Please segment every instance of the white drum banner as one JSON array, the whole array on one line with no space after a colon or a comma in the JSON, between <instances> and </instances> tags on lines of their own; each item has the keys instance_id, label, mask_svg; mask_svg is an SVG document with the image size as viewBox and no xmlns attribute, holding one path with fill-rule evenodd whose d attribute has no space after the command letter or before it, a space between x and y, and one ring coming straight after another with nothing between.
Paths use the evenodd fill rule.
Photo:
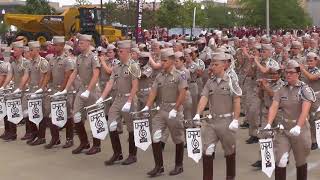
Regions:
<instances>
[{"instance_id":1,"label":"white drum banner","mask_svg":"<svg viewBox=\"0 0 320 180\"><path fill-rule=\"evenodd\" d=\"M2 120L7 114L6 110L6 106L5 101L3 96L0 96L0 120Z\"/></svg>"},{"instance_id":2,"label":"white drum banner","mask_svg":"<svg viewBox=\"0 0 320 180\"><path fill-rule=\"evenodd\" d=\"M274 150L272 138L267 138L269 139L261 139L259 140L261 152L262 164L262 170L270 179L272 175L275 168L275 165Z\"/></svg>"},{"instance_id":3,"label":"white drum banner","mask_svg":"<svg viewBox=\"0 0 320 180\"><path fill-rule=\"evenodd\" d=\"M141 120L135 120L133 121L134 133L135 146L139 148L145 152L152 143L151 137L149 120L147 119L143 119Z\"/></svg>"},{"instance_id":4,"label":"white drum banner","mask_svg":"<svg viewBox=\"0 0 320 180\"><path fill-rule=\"evenodd\" d=\"M92 133L93 137L98 138L96 139L104 140L108 134L109 130L108 131L108 126L105 115L104 110L103 108L100 108L97 110L88 111L88 113L87 115L89 120Z\"/></svg>"},{"instance_id":5,"label":"white drum banner","mask_svg":"<svg viewBox=\"0 0 320 180\"><path fill-rule=\"evenodd\" d=\"M201 132L200 128L189 128L187 129L186 130L186 137L187 145L188 157L189 157L195 161L197 163L198 163L202 156L202 147Z\"/></svg>"},{"instance_id":6,"label":"white drum banner","mask_svg":"<svg viewBox=\"0 0 320 180\"><path fill-rule=\"evenodd\" d=\"M8 119L8 121L14 123L14 124L18 124L23 118L23 114L21 100L19 97L19 99L15 99L7 100L6 103L6 107Z\"/></svg>"},{"instance_id":7,"label":"white drum banner","mask_svg":"<svg viewBox=\"0 0 320 180\"><path fill-rule=\"evenodd\" d=\"M53 124L61 128L64 127L67 122L67 105L65 100L61 100L63 101L55 101L51 102L51 112L52 124Z\"/></svg>"},{"instance_id":8,"label":"white drum banner","mask_svg":"<svg viewBox=\"0 0 320 180\"><path fill-rule=\"evenodd\" d=\"M30 99L32 100L28 100L28 112L29 120L38 126L42 120L43 118L43 112L42 99Z\"/></svg>"}]
</instances>

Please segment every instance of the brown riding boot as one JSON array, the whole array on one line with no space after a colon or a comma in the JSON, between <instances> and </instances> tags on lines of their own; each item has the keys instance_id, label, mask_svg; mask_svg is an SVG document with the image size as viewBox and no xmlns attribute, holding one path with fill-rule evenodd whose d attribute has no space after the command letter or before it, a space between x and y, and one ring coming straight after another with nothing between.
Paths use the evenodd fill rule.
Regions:
<instances>
[{"instance_id":1,"label":"brown riding boot","mask_svg":"<svg viewBox=\"0 0 320 180\"><path fill-rule=\"evenodd\" d=\"M307 168L307 164L304 164L304 165L297 167L297 180L307 180L307 173L308 175L307 170L308 172Z\"/></svg>"},{"instance_id":2,"label":"brown riding boot","mask_svg":"<svg viewBox=\"0 0 320 180\"><path fill-rule=\"evenodd\" d=\"M284 168L276 166L275 169L275 180L286 180L286 167L282 167Z\"/></svg>"},{"instance_id":3,"label":"brown riding boot","mask_svg":"<svg viewBox=\"0 0 320 180\"><path fill-rule=\"evenodd\" d=\"M176 150L175 163L175 167L172 171L168 174L172 176L177 175L183 172L183 164L184 148L184 143L180 143L182 144L176 144Z\"/></svg>"},{"instance_id":4,"label":"brown riding boot","mask_svg":"<svg viewBox=\"0 0 320 180\"><path fill-rule=\"evenodd\" d=\"M8 134L7 132L6 136L3 137L3 141L4 140L8 142L11 141L15 141L17 139L16 128L16 124L13 123L8 121L8 127L9 125Z\"/></svg>"},{"instance_id":5,"label":"brown riding boot","mask_svg":"<svg viewBox=\"0 0 320 180\"><path fill-rule=\"evenodd\" d=\"M50 131L52 138L49 144L45 145L46 150L47 149L50 149L54 147L52 146L59 145L61 143L59 137L59 128L55 125L51 123L50 124Z\"/></svg>"},{"instance_id":6,"label":"brown riding boot","mask_svg":"<svg viewBox=\"0 0 320 180\"><path fill-rule=\"evenodd\" d=\"M7 118L7 116L5 116L4 119L4 131L2 135L0 137L2 139L7 138L7 137L9 134L10 126L9 122Z\"/></svg>"},{"instance_id":7,"label":"brown riding boot","mask_svg":"<svg viewBox=\"0 0 320 180\"><path fill-rule=\"evenodd\" d=\"M30 123L31 123L28 119L24 118L23 120L25 120L25 135L21 138L22 142L23 140L27 140L31 138L32 134L31 135Z\"/></svg>"},{"instance_id":8,"label":"brown riding boot","mask_svg":"<svg viewBox=\"0 0 320 180\"><path fill-rule=\"evenodd\" d=\"M86 155L93 155L98 153L101 152L101 140L96 138L93 138L93 145L90 150L86 152Z\"/></svg>"},{"instance_id":9,"label":"brown riding boot","mask_svg":"<svg viewBox=\"0 0 320 180\"><path fill-rule=\"evenodd\" d=\"M105 161L104 164L107 166L112 165L117 161L119 161L123 159L121 143L120 142L119 136L117 131L112 131L114 132L110 132L110 137L112 145L113 151L113 155L110 159Z\"/></svg>"},{"instance_id":10,"label":"brown riding boot","mask_svg":"<svg viewBox=\"0 0 320 180\"><path fill-rule=\"evenodd\" d=\"M73 144L74 130L74 125L72 117L71 119L70 117L67 121L66 126L65 124L66 132L66 142L64 146L62 147L64 148L68 148L72 147L74 143Z\"/></svg>"},{"instance_id":11,"label":"brown riding boot","mask_svg":"<svg viewBox=\"0 0 320 180\"><path fill-rule=\"evenodd\" d=\"M204 154L203 155L203 180L212 180L213 178L213 161L215 157L215 153L212 153L214 154L209 156Z\"/></svg>"},{"instance_id":12,"label":"brown riding boot","mask_svg":"<svg viewBox=\"0 0 320 180\"><path fill-rule=\"evenodd\" d=\"M163 161L162 150L161 143L159 142L157 143L152 143L153 154L155 163L155 165L154 169L150 171L147 173L150 177L154 177L158 176L162 173L164 172Z\"/></svg>"},{"instance_id":13,"label":"brown riding boot","mask_svg":"<svg viewBox=\"0 0 320 180\"><path fill-rule=\"evenodd\" d=\"M39 127L38 133L37 136L37 140L34 141L29 144L29 145L34 146L44 144L46 143L45 135L46 131L47 123L49 120L49 118L42 118L44 119L40 122Z\"/></svg>"},{"instance_id":14,"label":"brown riding boot","mask_svg":"<svg viewBox=\"0 0 320 180\"><path fill-rule=\"evenodd\" d=\"M80 144L77 148L72 151L72 154L79 154L85 149L89 149L90 147L90 146L87 135L84 125L84 124L81 120L81 122L75 124L75 128L77 132L80 142Z\"/></svg>"},{"instance_id":15,"label":"brown riding boot","mask_svg":"<svg viewBox=\"0 0 320 180\"><path fill-rule=\"evenodd\" d=\"M26 123L29 123L29 127L30 137L27 141L27 142L25 143L30 144L37 138L38 130L37 125L32 122L28 120L27 119Z\"/></svg>"},{"instance_id":16,"label":"brown riding boot","mask_svg":"<svg viewBox=\"0 0 320 180\"><path fill-rule=\"evenodd\" d=\"M9 122L10 132L10 136L11 136L10 140L16 140L17 136L17 125L11 122Z\"/></svg>"},{"instance_id":17,"label":"brown riding boot","mask_svg":"<svg viewBox=\"0 0 320 180\"><path fill-rule=\"evenodd\" d=\"M137 147L135 145L134 138L134 134L133 132L129 132L129 154L128 158L121 163L123 165L129 165L135 163L137 160L136 153L137 155Z\"/></svg>"},{"instance_id":18,"label":"brown riding boot","mask_svg":"<svg viewBox=\"0 0 320 180\"><path fill-rule=\"evenodd\" d=\"M232 154L228 156L226 156L226 171L227 177L226 175L226 180L234 180L236 175L236 154L234 154L236 153Z\"/></svg>"}]
</instances>

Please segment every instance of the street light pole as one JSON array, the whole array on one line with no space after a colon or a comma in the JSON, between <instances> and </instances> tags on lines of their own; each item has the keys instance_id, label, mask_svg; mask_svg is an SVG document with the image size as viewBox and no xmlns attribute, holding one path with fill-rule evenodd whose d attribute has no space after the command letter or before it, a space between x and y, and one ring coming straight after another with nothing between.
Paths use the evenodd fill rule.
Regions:
<instances>
[{"instance_id":1,"label":"street light pole","mask_svg":"<svg viewBox=\"0 0 320 180\"><path fill-rule=\"evenodd\" d=\"M100 10L101 8L100 13L100 27L101 25L100 30L100 35L103 35L103 30L104 32L103 25L103 20L104 16L103 9L103 0L100 0Z\"/></svg>"},{"instance_id":2,"label":"street light pole","mask_svg":"<svg viewBox=\"0 0 320 180\"><path fill-rule=\"evenodd\" d=\"M197 8L195 7L194 6L193 15L193 25L191 31L191 39L193 36L193 31L195 27L196 16L196 12Z\"/></svg>"},{"instance_id":3,"label":"street light pole","mask_svg":"<svg viewBox=\"0 0 320 180\"><path fill-rule=\"evenodd\" d=\"M267 35L270 36L270 22L269 7L269 0L266 0L266 25Z\"/></svg>"}]
</instances>

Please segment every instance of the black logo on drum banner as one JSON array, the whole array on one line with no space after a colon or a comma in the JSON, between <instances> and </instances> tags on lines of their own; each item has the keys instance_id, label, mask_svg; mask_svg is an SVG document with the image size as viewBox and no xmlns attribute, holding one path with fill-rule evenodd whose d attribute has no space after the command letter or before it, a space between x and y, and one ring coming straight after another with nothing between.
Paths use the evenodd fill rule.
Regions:
<instances>
[{"instance_id":1,"label":"black logo on drum banner","mask_svg":"<svg viewBox=\"0 0 320 180\"><path fill-rule=\"evenodd\" d=\"M10 101L12 102L7 102L8 109L9 107L11 112L12 113L11 118L15 118L20 117L20 112L18 107L16 107L21 105L20 101Z\"/></svg>"},{"instance_id":2,"label":"black logo on drum banner","mask_svg":"<svg viewBox=\"0 0 320 180\"><path fill-rule=\"evenodd\" d=\"M64 115L65 112L61 109L65 107L65 102L60 102L62 103L56 103L52 104L52 109L55 110L56 117L56 121L61 121L65 120Z\"/></svg>"},{"instance_id":3,"label":"black logo on drum banner","mask_svg":"<svg viewBox=\"0 0 320 180\"><path fill-rule=\"evenodd\" d=\"M267 167L272 167L271 158L271 153L269 151L272 147L272 143L270 142L263 142L259 145L261 146L261 150L265 150L264 151L265 156L264 156L266 163L266 167L269 168Z\"/></svg>"},{"instance_id":4,"label":"black logo on drum banner","mask_svg":"<svg viewBox=\"0 0 320 180\"><path fill-rule=\"evenodd\" d=\"M320 130L320 122L316 122L315 125L316 129L319 130Z\"/></svg>"},{"instance_id":5,"label":"black logo on drum banner","mask_svg":"<svg viewBox=\"0 0 320 180\"><path fill-rule=\"evenodd\" d=\"M0 98L0 114L3 114L4 113L4 109L3 106L5 105L4 102L4 98Z\"/></svg>"},{"instance_id":6,"label":"black logo on drum banner","mask_svg":"<svg viewBox=\"0 0 320 180\"><path fill-rule=\"evenodd\" d=\"M139 129L139 131L140 143L144 143L148 142L147 135L147 130L146 132L145 128L149 128L149 121L145 121L141 122L135 122L135 129Z\"/></svg>"},{"instance_id":7,"label":"black logo on drum banner","mask_svg":"<svg viewBox=\"0 0 320 180\"><path fill-rule=\"evenodd\" d=\"M40 107L42 103L40 102L42 101L31 101L33 102L28 102L29 107L33 108L32 109L32 115L33 119L40 118L40 108L43 108L41 107Z\"/></svg>"},{"instance_id":8,"label":"black logo on drum banner","mask_svg":"<svg viewBox=\"0 0 320 180\"><path fill-rule=\"evenodd\" d=\"M188 135L187 133L189 139L192 138L191 142L192 148L192 150L193 154L197 154L200 153L200 143L197 139L197 137L200 137L201 133L200 135L200 131L187 131Z\"/></svg>"},{"instance_id":9,"label":"black logo on drum banner","mask_svg":"<svg viewBox=\"0 0 320 180\"><path fill-rule=\"evenodd\" d=\"M97 133L100 133L105 131L104 124L104 123L100 118L106 117L105 116L105 115L103 111L102 112L94 114L95 115L90 115L90 120L91 122L95 122L95 126L97 130Z\"/></svg>"}]
</instances>

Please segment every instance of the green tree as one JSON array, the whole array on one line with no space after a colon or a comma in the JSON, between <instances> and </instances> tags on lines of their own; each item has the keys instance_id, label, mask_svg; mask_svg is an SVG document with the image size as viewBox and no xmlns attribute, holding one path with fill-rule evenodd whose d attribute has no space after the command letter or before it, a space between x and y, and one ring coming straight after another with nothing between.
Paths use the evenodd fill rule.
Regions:
<instances>
[{"instance_id":1,"label":"green tree","mask_svg":"<svg viewBox=\"0 0 320 180\"><path fill-rule=\"evenodd\" d=\"M239 24L239 18L236 17L236 13L235 9L224 6L210 5L207 8L208 27L222 28L227 27L231 27Z\"/></svg>"},{"instance_id":2,"label":"green tree","mask_svg":"<svg viewBox=\"0 0 320 180\"><path fill-rule=\"evenodd\" d=\"M189 28L193 26L193 18L194 8L196 8L196 20L195 25L198 27L203 27L207 26L207 19L206 9L201 9L201 4L200 4L193 0L186 0L188 1L184 1L184 2L180 8L178 13L181 19L180 20L178 25L179 25L182 27L187 27Z\"/></svg>"},{"instance_id":3,"label":"green tree","mask_svg":"<svg viewBox=\"0 0 320 180\"><path fill-rule=\"evenodd\" d=\"M7 32L9 29L8 25L7 25L4 23L0 23L0 35L1 35Z\"/></svg>"},{"instance_id":4,"label":"green tree","mask_svg":"<svg viewBox=\"0 0 320 180\"><path fill-rule=\"evenodd\" d=\"M29 14L34 14L49 15L54 14L56 13L55 9L50 6L48 0L26 0L26 4L25 6L21 6L17 7L17 11L20 13Z\"/></svg>"},{"instance_id":5,"label":"green tree","mask_svg":"<svg viewBox=\"0 0 320 180\"><path fill-rule=\"evenodd\" d=\"M170 28L177 27L177 25L181 24L181 18L182 18L180 13L181 5L179 1L180 0L164 0L162 1L161 2L160 7L156 15L157 19L156 21L158 26Z\"/></svg>"},{"instance_id":6,"label":"green tree","mask_svg":"<svg viewBox=\"0 0 320 180\"><path fill-rule=\"evenodd\" d=\"M270 26L275 29L282 28L303 28L311 25L312 21L310 17L304 10L300 5L300 0L270 0ZM266 0L241 0L240 4L241 4L243 12L243 20L244 24L248 25L259 26L265 26L266 22Z\"/></svg>"}]
</instances>

